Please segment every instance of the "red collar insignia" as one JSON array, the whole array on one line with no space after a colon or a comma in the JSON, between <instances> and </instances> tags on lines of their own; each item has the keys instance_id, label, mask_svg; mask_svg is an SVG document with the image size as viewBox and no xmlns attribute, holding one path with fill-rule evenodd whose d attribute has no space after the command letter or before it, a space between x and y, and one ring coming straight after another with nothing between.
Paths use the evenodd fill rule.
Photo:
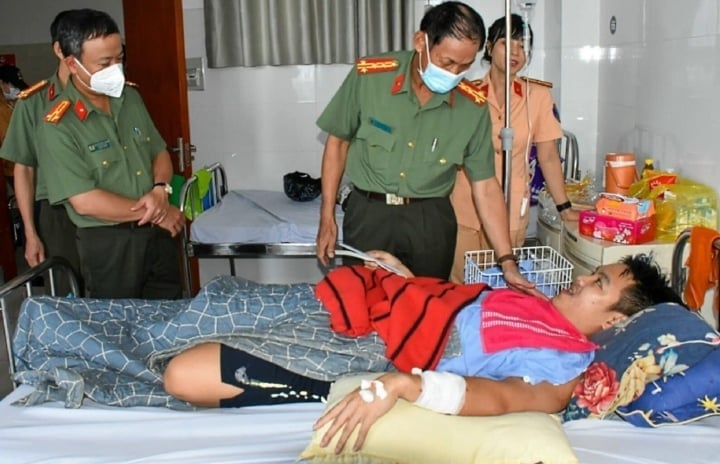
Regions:
<instances>
[{"instance_id":1,"label":"red collar insignia","mask_svg":"<svg viewBox=\"0 0 720 464\"><path fill-rule=\"evenodd\" d=\"M403 74L399 74L394 80L392 88L391 93L394 94L398 93L402 88L404 83L405 75Z\"/></svg>"},{"instance_id":2,"label":"red collar insignia","mask_svg":"<svg viewBox=\"0 0 720 464\"><path fill-rule=\"evenodd\" d=\"M84 121L87 117L89 112L87 108L81 100L79 100L74 104L73 109L78 118L82 121Z\"/></svg>"}]
</instances>

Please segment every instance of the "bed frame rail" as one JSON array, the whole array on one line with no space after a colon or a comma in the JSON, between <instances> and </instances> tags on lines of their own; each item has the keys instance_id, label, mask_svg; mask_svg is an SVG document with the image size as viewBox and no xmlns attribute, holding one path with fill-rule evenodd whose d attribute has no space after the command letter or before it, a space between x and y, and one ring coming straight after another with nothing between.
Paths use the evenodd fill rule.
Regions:
<instances>
[{"instance_id":1,"label":"bed frame rail","mask_svg":"<svg viewBox=\"0 0 720 464\"><path fill-rule=\"evenodd\" d=\"M10 312L12 298L21 295L23 299L27 296L46 294L49 289L49 295L57 296L57 278L66 278L72 296L80 295L78 280L69 262L64 258L57 256L52 257L22 273L0 286L0 317L2 317L5 342L9 360L9 373L12 379L15 372L14 357L12 349L12 338ZM33 287L33 281L40 276L49 279L49 287ZM24 294L19 293L24 291Z\"/></svg>"}]
</instances>

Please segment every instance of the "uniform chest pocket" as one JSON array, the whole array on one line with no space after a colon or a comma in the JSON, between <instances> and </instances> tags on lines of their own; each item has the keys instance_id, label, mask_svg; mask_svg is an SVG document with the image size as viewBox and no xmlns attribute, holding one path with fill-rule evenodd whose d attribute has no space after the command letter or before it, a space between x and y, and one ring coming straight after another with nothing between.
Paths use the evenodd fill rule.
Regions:
<instances>
[{"instance_id":1,"label":"uniform chest pocket","mask_svg":"<svg viewBox=\"0 0 720 464\"><path fill-rule=\"evenodd\" d=\"M104 171L116 166L123 162L123 156L122 151L118 149L118 147L111 146L110 142L106 141L88 147L87 159L89 160L89 164L97 171Z\"/></svg>"},{"instance_id":2,"label":"uniform chest pocket","mask_svg":"<svg viewBox=\"0 0 720 464\"><path fill-rule=\"evenodd\" d=\"M363 125L357 131L356 138L364 142L370 154L380 151L383 152L390 152L393 150L397 140L393 134L371 125Z\"/></svg>"}]
</instances>

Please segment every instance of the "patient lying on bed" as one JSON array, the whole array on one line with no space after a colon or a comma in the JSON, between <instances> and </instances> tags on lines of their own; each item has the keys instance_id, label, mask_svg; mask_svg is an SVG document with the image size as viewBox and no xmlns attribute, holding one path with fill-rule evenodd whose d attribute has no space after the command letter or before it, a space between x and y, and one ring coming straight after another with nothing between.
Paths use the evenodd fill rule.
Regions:
<instances>
[{"instance_id":1,"label":"patient lying on bed","mask_svg":"<svg viewBox=\"0 0 720 464\"><path fill-rule=\"evenodd\" d=\"M318 421L318 427L329 421L336 421L326 437L327 442L346 423L353 428L360 423L365 431L400 398L439 412L464 415L494 415L518 411L542 411L553 413L563 409L593 356L595 346L587 337L659 302L681 302L658 267L648 256L639 255L600 267L591 275L581 277L550 301L504 289L492 290L482 284L458 285L430 278L406 279L379 269L373 270L357 266L336 269L315 287L315 294L329 312L332 330L351 337L366 338L374 335L397 372L388 373L345 398ZM170 359L164 374L164 387L169 394L198 406L239 406L323 399L337 370L329 374L322 369L327 359L317 360L317 370L299 373L286 363L278 363L257 351L255 355L217 343L199 343ZM387 253L373 252L380 259L412 275L397 259ZM277 298L293 298L290 292ZM254 317L265 317L262 309Z\"/></svg>"}]
</instances>

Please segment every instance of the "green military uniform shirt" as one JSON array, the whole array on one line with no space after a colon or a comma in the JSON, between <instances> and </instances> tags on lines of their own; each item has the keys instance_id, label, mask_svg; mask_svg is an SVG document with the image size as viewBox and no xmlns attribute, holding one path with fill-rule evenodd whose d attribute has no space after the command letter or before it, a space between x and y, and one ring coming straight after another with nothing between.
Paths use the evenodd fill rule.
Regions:
<instances>
[{"instance_id":1,"label":"green military uniform shirt","mask_svg":"<svg viewBox=\"0 0 720 464\"><path fill-rule=\"evenodd\" d=\"M78 215L67 200L73 196L95 189L105 190L132 199L138 199L153 188L153 161L160 152L166 149L166 145L156 128L138 92L127 84L120 98L110 98L111 114L107 114L94 107L75 87L71 78L59 103L48 112L38 129L39 164L45 167L48 197L51 204L65 204L70 218L79 227L93 227L109 224L93 217Z\"/></svg>"},{"instance_id":2,"label":"green military uniform shirt","mask_svg":"<svg viewBox=\"0 0 720 464\"><path fill-rule=\"evenodd\" d=\"M36 141L36 130L42 119L55 102L59 100L63 90L62 86L56 74L31 87L30 95L25 98L20 98L16 104L7 134L0 150L0 157L19 164L35 168L35 200L41 200L47 199L47 188L42 173L45 171L39 168Z\"/></svg>"},{"instance_id":3,"label":"green military uniform shirt","mask_svg":"<svg viewBox=\"0 0 720 464\"><path fill-rule=\"evenodd\" d=\"M471 180L483 180L494 176L495 169L489 112L480 93L465 80L460 84L470 92L462 92L457 88L446 94L436 94L422 107L412 89L411 75L418 71L410 67L415 51L401 51L359 60L317 121L317 125L328 133L350 142L346 166L347 176L357 188L375 192L394 193L401 196L419 198L448 196L453 186L458 166L463 165Z\"/></svg>"}]
</instances>

